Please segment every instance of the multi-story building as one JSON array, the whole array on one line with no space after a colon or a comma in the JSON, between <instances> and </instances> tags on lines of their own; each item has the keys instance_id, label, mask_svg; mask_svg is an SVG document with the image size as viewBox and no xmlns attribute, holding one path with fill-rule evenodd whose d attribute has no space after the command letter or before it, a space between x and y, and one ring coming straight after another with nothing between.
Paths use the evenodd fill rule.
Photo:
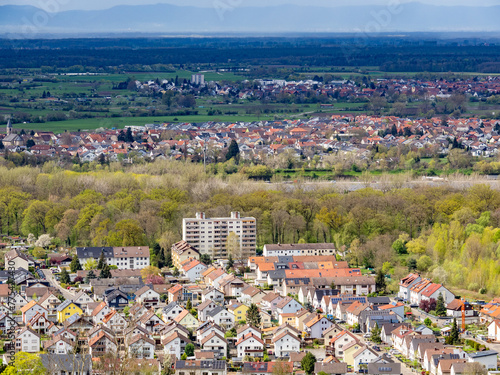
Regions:
<instances>
[{"instance_id":1,"label":"multi-story building","mask_svg":"<svg viewBox=\"0 0 500 375\"><path fill-rule=\"evenodd\" d=\"M245 259L255 254L256 248L256 219L253 217L241 217L239 212L231 212L231 217L219 218L206 218L203 212L196 213L196 218L183 218L183 240L198 249L201 254L209 254L213 259L227 258L231 252L233 259Z\"/></svg>"},{"instance_id":2,"label":"multi-story building","mask_svg":"<svg viewBox=\"0 0 500 375\"><path fill-rule=\"evenodd\" d=\"M129 246L127 247L76 247L78 257L82 266L88 261L92 259L93 260L98 261L103 252L108 265L114 265L118 267L118 269L141 269L150 265L150 251L148 246Z\"/></svg>"},{"instance_id":3,"label":"multi-story building","mask_svg":"<svg viewBox=\"0 0 500 375\"><path fill-rule=\"evenodd\" d=\"M184 240L176 243L172 245L171 250L173 265L179 270L181 269L182 263L189 259L193 259L200 260L200 255L198 250L185 241Z\"/></svg>"},{"instance_id":4,"label":"multi-story building","mask_svg":"<svg viewBox=\"0 0 500 375\"><path fill-rule=\"evenodd\" d=\"M263 250L263 257L284 256L308 256L331 255L335 255L335 245L332 243L312 243L308 244L268 244L264 245Z\"/></svg>"}]
</instances>

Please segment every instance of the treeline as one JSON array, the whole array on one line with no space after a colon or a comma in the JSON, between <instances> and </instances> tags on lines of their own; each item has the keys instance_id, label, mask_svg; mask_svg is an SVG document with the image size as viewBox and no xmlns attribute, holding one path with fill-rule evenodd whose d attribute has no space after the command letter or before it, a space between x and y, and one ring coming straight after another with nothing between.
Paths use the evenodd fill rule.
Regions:
<instances>
[{"instance_id":1,"label":"treeline","mask_svg":"<svg viewBox=\"0 0 500 375\"><path fill-rule=\"evenodd\" d=\"M238 39L210 40L192 44L186 40L184 45L173 41L170 45L149 47L148 43L134 42L133 46L126 42L118 42L114 47L106 45L99 49L83 40L63 41L39 41L24 48L22 40L13 47L8 43L0 43L0 65L4 68L41 68L48 73L72 67L78 71L105 71L95 67L120 67L120 69L130 69L136 66L157 66L160 71L171 71L173 66L182 68L202 64L206 67L215 66L226 66L230 60L232 66L246 67L250 64L256 66L277 65L275 66L316 67L347 66L353 67L366 66L374 66L389 72L480 72L489 73L498 71L498 56L500 52L500 46L492 45L469 46L443 45L423 45L404 43L391 45L375 40L360 45L353 40L281 39L270 41L265 39L260 43ZM43 48L35 48L38 43L43 44Z\"/></svg>"},{"instance_id":2,"label":"treeline","mask_svg":"<svg viewBox=\"0 0 500 375\"><path fill-rule=\"evenodd\" d=\"M87 172L77 172L61 169L56 162L47 162L41 167L0 168L0 229L3 234L40 235L46 233L53 237L52 246L103 246L148 245L152 247L158 242L164 251L181 238L182 217L191 217L198 211L205 211L208 217L225 216L234 210L256 218L258 225L258 245L281 242L334 242L339 249L346 250L350 265L381 268L396 280L411 269L427 273L445 284L486 293L500 293L500 193L485 184L464 189L426 185L412 189L403 188L397 181L386 183L381 191L367 188L349 192L319 185L283 184L272 185L250 181L242 174L228 175L205 173L201 165L170 161L158 161L154 163L125 167L117 163L97 165Z\"/></svg>"}]
</instances>

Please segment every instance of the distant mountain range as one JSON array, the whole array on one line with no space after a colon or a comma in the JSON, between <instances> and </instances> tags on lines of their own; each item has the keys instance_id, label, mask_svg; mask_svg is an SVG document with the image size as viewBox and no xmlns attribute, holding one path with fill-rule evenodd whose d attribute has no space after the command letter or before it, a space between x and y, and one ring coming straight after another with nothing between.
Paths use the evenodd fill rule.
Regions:
<instances>
[{"instance_id":1,"label":"distant mountain range","mask_svg":"<svg viewBox=\"0 0 500 375\"><path fill-rule=\"evenodd\" d=\"M231 8L225 4L231 3L222 0L214 2L213 8L202 8L164 4L133 6L118 6L104 10L85 11L81 10L55 13L48 13L36 7L8 5L0 7L0 34L12 33L11 37L35 36L40 33L116 33L131 32L154 33L227 33L233 32L244 33L323 32L360 32L365 33L386 32L495 31L500 31L500 6L485 7L463 6L436 6L418 3L403 3L394 8L387 6L361 6L319 7L288 5L264 7L239 7Z\"/></svg>"}]
</instances>

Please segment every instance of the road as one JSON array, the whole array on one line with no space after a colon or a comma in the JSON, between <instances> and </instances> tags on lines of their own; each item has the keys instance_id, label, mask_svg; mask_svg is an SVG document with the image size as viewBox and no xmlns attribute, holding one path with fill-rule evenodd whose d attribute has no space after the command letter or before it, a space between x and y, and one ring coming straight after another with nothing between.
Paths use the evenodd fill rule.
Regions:
<instances>
[{"instance_id":1,"label":"road","mask_svg":"<svg viewBox=\"0 0 500 375\"><path fill-rule=\"evenodd\" d=\"M70 292L66 289L62 288L55 278L50 269L41 269L44 274L46 279L50 284L52 286L58 289L66 300L73 300L75 296L74 294Z\"/></svg>"}]
</instances>

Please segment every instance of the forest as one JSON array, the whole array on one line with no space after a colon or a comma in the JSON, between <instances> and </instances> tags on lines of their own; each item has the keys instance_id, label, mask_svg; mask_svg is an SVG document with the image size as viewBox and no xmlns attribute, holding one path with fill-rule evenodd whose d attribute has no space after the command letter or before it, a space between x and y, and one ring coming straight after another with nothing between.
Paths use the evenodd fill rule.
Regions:
<instances>
[{"instance_id":1,"label":"forest","mask_svg":"<svg viewBox=\"0 0 500 375\"><path fill-rule=\"evenodd\" d=\"M500 192L487 185L479 184L462 187L457 183L442 187L424 183L410 189L395 180L385 184L377 190L365 186L353 192L338 188L336 184L270 183L250 181L243 172L227 175L204 172L202 165L172 161L163 161L127 166L117 163L107 165L93 164L84 172L61 168L57 162L49 161L38 167L15 167L0 159L0 232L6 235L38 236L48 233L52 238L44 252L59 246L93 246L159 245L167 253L173 243L181 239L182 217L192 217L196 212L204 211L208 217L226 216L232 211L240 211L242 215L253 216L258 220L258 249L267 243L308 242L334 242L352 266L381 269L393 279L390 288L395 289L399 278L409 271L417 270L452 288L491 295L500 293Z\"/></svg>"},{"instance_id":2,"label":"forest","mask_svg":"<svg viewBox=\"0 0 500 375\"><path fill-rule=\"evenodd\" d=\"M356 67L365 66L376 67L387 72L470 72L493 73L500 71L500 63L497 58L500 51L500 47L495 39L477 40L477 45L471 44L469 40L441 40L435 37L417 35L396 37L386 36L362 38L350 36L322 37L229 38L225 37L203 38L149 38L93 39L12 40L0 39L0 68L42 68L53 70L79 65L90 71L109 71L110 67L119 67L126 70L131 70L140 65L172 64L183 69L186 65L195 65L204 64L205 68L217 66L227 69L268 66L317 67L327 68L334 67Z\"/></svg>"}]
</instances>

